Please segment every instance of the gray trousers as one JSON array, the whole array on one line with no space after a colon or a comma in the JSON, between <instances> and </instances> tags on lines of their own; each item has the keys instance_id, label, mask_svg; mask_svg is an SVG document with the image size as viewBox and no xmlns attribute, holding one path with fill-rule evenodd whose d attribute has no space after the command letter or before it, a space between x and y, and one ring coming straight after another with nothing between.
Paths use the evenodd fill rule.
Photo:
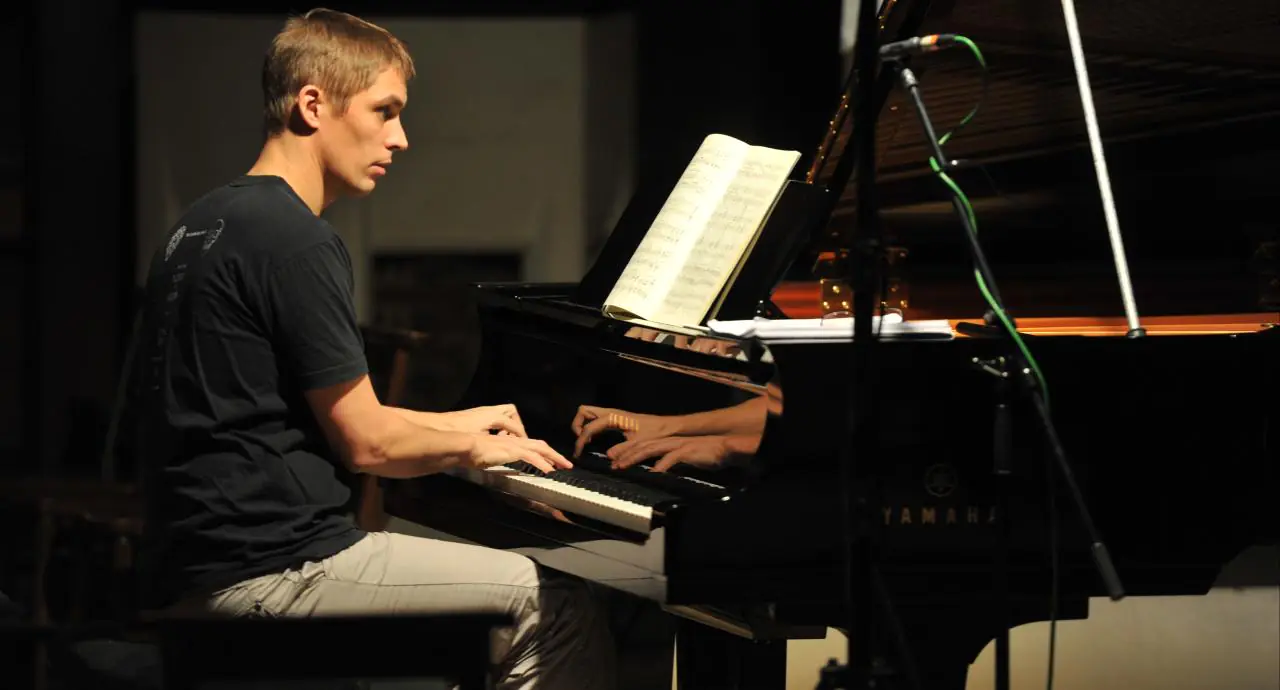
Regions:
<instances>
[{"instance_id":1,"label":"gray trousers","mask_svg":"<svg viewBox=\"0 0 1280 690\"><path fill-rule=\"evenodd\" d=\"M308 616L312 615L398 613L495 613L512 615L516 625L495 632L493 670L497 690L612 690L617 686L615 652L606 617L585 585L577 580L546 571L523 555L471 545L386 532L373 532L339 554L279 573L254 578L217 592L199 604L209 612L227 615Z\"/></svg>"}]
</instances>

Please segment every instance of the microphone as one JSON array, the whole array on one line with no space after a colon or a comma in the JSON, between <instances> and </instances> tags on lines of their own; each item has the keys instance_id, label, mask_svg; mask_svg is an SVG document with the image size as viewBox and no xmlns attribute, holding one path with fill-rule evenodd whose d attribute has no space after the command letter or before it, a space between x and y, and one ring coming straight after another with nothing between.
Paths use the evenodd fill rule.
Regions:
<instances>
[{"instance_id":1,"label":"microphone","mask_svg":"<svg viewBox=\"0 0 1280 690\"><path fill-rule=\"evenodd\" d=\"M879 56L883 59L894 59L908 55L929 53L958 45L955 34L933 34L924 36L911 38L886 44L880 47Z\"/></svg>"}]
</instances>

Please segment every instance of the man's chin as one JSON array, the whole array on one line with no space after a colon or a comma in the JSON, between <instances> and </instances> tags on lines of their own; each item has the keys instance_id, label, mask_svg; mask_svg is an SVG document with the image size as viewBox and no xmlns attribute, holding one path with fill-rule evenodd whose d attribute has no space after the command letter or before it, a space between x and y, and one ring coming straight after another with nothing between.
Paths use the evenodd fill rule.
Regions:
<instances>
[{"instance_id":1,"label":"man's chin","mask_svg":"<svg viewBox=\"0 0 1280 690\"><path fill-rule=\"evenodd\" d=\"M366 196L373 192L376 186L376 181L371 178L366 178L355 184L347 184L347 196L358 198Z\"/></svg>"}]
</instances>

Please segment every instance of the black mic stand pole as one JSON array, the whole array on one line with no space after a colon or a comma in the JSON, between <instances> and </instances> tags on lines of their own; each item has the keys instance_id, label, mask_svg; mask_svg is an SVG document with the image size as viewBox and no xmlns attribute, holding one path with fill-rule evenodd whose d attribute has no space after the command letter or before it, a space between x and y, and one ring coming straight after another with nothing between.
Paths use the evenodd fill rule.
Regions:
<instances>
[{"instance_id":1,"label":"black mic stand pole","mask_svg":"<svg viewBox=\"0 0 1280 690\"><path fill-rule=\"evenodd\" d=\"M854 66L857 76L853 98L856 169L856 232L850 265L853 294L853 324L851 394L847 453L841 459L845 497L845 557L847 665L843 687L847 690L869 690L875 686L872 674L874 647L880 635L874 623L878 615L875 599L877 579L879 527L873 515L879 499L878 481L879 441L875 417L878 384L873 360L877 340L872 326L883 251L882 231L878 215L875 146L877 111L874 93L879 71L878 1L861 0L857 25Z\"/></svg>"},{"instance_id":2,"label":"black mic stand pole","mask_svg":"<svg viewBox=\"0 0 1280 690\"><path fill-rule=\"evenodd\" d=\"M1096 569L1111 600L1121 600L1124 596L1124 590L1106 547L1096 529L1091 514L1075 479L1074 472L1061 445L1045 399L1026 362L1015 353L1009 356L1008 377L1023 390L1034 406L1041 420L1053 455L1059 470L1065 480L1083 526L1091 543L1091 551ZM907 90L921 122L935 158L944 170L952 166L943 153L919 92L919 87L913 72L906 66L898 62L897 67L903 85ZM967 213L953 193L952 198L964 226L975 264L997 305L1003 305L992 273L979 244ZM1141 336L1130 332L1130 338Z\"/></svg>"},{"instance_id":3,"label":"black mic stand pole","mask_svg":"<svg viewBox=\"0 0 1280 690\"><path fill-rule=\"evenodd\" d=\"M996 655L994 672L996 690L1009 690L1009 630L1011 622L1011 601L1009 595L1008 551L1010 542L1009 493L1010 476L1013 472L1010 410L1008 398L1008 385L1011 374L1008 358L1002 356L988 361L975 358L972 365L995 378L992 467L995 478L999 536L993 559L993 599L997 612L993 634ZM942 150L919 91L919 85L914 73L907 65L895 60L889 68L895 71L902 86L909 96L938 166L945 171L955 167ZM975 268L982 275L996 304L1003 303L984 256L966 228L966 233L974 244L972 253ZM967 211L953 193L952 204L967 226ZM995 313L989 309L986 320L989 325L996 325Z\"/></svg>"}]
</instances>

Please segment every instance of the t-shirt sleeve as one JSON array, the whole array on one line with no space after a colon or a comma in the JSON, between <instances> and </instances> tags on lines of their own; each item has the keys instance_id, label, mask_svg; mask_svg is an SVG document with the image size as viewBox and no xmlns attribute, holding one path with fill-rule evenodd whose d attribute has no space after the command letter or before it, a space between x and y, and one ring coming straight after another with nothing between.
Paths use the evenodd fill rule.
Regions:
<instances>
[{"instance_id":1,"label":"t-shirt sleeve","mask_svg":"<svg viewBox=\"0 0 1280 690\"><path fill-rule=\"evenodd\" d=\"M274 340L285 370L303 390L322 388L353 380L369 372L355 311L350 261L345 249L336 238L309 248L273 268L269 277L267 290Z\"/></svg>"}]
</instances>

